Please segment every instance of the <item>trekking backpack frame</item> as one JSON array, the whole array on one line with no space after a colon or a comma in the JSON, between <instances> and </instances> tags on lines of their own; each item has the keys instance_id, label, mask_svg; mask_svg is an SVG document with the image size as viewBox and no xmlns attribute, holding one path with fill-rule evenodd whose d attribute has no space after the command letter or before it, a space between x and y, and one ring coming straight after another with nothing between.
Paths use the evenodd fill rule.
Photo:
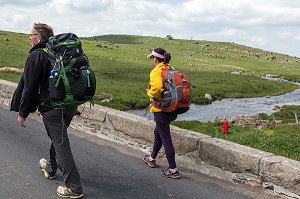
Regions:
<instances>
[{"instance_id":1,"label":"trekking backpack frame","mask_svg":"<svg viewBox=\"0 0 300 199\"><path fill-rule=\"evenodd\" d=\"M77 106L84 103L84 102L89 101L93 104L92 96L94 96L96 87L96 80L94 72L90 68L87 56L84 53L81 47L81 42L75 34L69 33L58 35L50 38L47 44L48 53L51 62L53 66L49 80L49 97L53 106L60 107L64 107ZM60 39L65 39L65 41L61 41Z\"/></svg>"}]
</instances>

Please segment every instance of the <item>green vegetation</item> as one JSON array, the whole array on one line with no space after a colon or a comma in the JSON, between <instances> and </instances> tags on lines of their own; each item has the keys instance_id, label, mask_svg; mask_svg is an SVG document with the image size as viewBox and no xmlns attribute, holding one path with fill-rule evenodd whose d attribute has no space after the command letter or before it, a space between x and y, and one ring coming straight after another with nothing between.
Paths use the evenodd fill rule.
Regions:
<instances>
[{"instance_id":1,"label":"green vegetation","mask_svg":"<svg viewBox=\"0 0 300 199\"><path fill-rule=\"evenodd\" d=\"M264 51L240 45L234 43L170 39L164 38L121 35L107 35L87 38L82 38L83 48L85 52L89 57L90 63L97 76L97 89L95 103L121 110L135 109L147 107L149 102L144 90L148 84L149 74L152 68L147 57L153 48L162 47L171 52L172 56L171 64L177 69L187 73L192 83L193 99L193 103L210 103L204 96L205 92L211 94L214 99L268 96L279 95L295 90L299 86L289 83L265 80L259 77L268 74L277 77L282 77L296 82L300 76L300 70L297 62L299 58ZM7 67L22 68L31 47L28 40L27 35L16 33L0 31L0 68ZM109 103L101 103L101 93L111 94L113 97L113 101ZM12 78L10 72L1 71L0 78L16 82L18 78ZM231 73L237 71L240 75Z\"/></svg>"},{"instance_id":2,"label":"green vegetation","mask_svg":"<svg viewBox=\"0 0 300 199\"><path fill-rule=\"evenodd\" d=\"M227 42L219 42L171 39L165 38L122 35L106 35L86 38L82 38L83 48L97 77L97 87L95 103L121 110L144 108L150 103L145 91L148 84L149 74L152 68L147 56L154 48L161 47L172 53L171 65L187 74L192 82L193 103L210 103L203 95L207 93L211 94L214 99L255 97L279 95L296 90L297 85L284 82L270 81L260 78L267 75L273 77L277 77L296 82L300 82L300 71L299 58L262 50ZM300 160L299 135L299 127L286 125L271 128L263 131L254 128L231 126L229 136L224 136L221 132L221 123L184 122L176 121L174 125L220 138L298 160ZM0 79L17 82L22 74L10 71L4 67L22 69L31 47L27 35L13 32L0 31ZM113 101L109 103L101 102L101 93L105 93L113 95ZM283 120L288 115L294 115L290 110L281 116ZM273 119L269 115L261 114L260 118Z\"/></svg>"},{"instance_id":3,"label":"green vegetation","mask_svg":"<svg viewBox=\"0 0 300 199\"><path fill-rule=\"evenodd\" d=\"M296 120L297 118L299 123L300 121L300 106L283 106L281 110L271 115L263 114L264 113L258 114L259 119L272 121L273 120L280 120L285 124L294 123L298 122Z\"/></svg>"},{"instance_id":4,"label":"green vegetation","mask_svg":"<svg viewBox=\"0 0 300 199\"><path fill-rule=\"evenodd\" d=\"M0 31L0 50L1 48L0 55L0 66L3 67L19 67L17 68L23 67L31 47L29 40L27 36L23 34L13 33Z\"/></svg>"}]
</instances>

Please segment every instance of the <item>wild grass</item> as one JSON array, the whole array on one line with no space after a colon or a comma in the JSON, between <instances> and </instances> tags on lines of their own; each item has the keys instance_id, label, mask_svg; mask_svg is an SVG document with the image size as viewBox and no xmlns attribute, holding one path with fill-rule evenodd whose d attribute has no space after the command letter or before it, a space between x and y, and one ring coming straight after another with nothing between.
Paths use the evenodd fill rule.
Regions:
<instances>
[{"instance_id":1,"label":"wild grass","mask_svg":"<svg viewBox=\"0 0 300 199\"><path fill-rule=\"evenodd\" d=\"M211 94L214 99L270 96L283 94L295 90L298 86L284 82L269 81L259 77L269 74L291 80L297 81L300 74L299 68L297 64L298 58L289 56L260 50L249 47L227 42L218 42L187 40L170 40L165 38L124 35L106 35L86 38L82 38L83 48L89 59L91 66L95 72L97 77L97 88L95 102L102 105L122 110L145 108L149 103L145 91L148 84L149 74L152 68L148 58L146 57L154 48L161 47L170 52L172 56L171 65L177 69L187 73L192 83L193 103L208 103L208 100L203 96L207 93ZM22 68L26 60L29 51L31 47L27 35L16 33L0 31L0 67L13 67ZM12 78L10 73L5 71L0 73L0 78L18 82L16 81L21 74L16 74L16 78ZM113 101L109 103L101 103L101 93L107 93L113 95ZM241 75L232 74L232 72L237 72Z\"/></svg>"},{"instance_id":2,"label":"wild grass","mask_svg":"<svg viewBox=\"0 0 300 199\"><path fill-rule=\"evenodd\" d=\"M276 112L271 115L269 115L262 113L258 114L259 119L272 121L275 120L280 120L285 124L296 123L300 121L300 106L283 106L280 110Z\"/></svg>"},{"instance_id":3,"label":"wild grass","mask_svg":"<svg viewBox=\"0 0 300 199\"><path fill-rule=\"evenodd\" d=\"M144 108L148 105L149 101L145 91L148 84L149 74L152 68L147 56L154 48L161 47L170 52L172 56L171 65L177 69L186 73L192 83L192 94L194 103L209 103L203 94L210 93L214 99L258 97L280 95L298 89L297 85L285 82L271 81L260 78L266 76L277 77L296 82L300 82L300 71L299 58L258 49L229 42L219 42L188 40L184 40L126 35L105 35L86 38L81 38L84 50L97 77L97 89L95 99L97 104L121 110ZM230 129L230 133L226 136L221 133L221 123L203 123L195 121L177 121L172 124L180 127L227 140L297 160L300 161L299 132L299 126L293 126L287 125L260 130L254 128L233 126ZM0 31L0 69L6 67L23 68L31 46L27 36L28 35L4 31ZM6 71L1 71L0 78L18 83L21 73ZM113 101L109 103L101 102L101 93L107 93L113 95ZM293 115L290 110L281 116L283 120L288 114ZM268 115L261 114L260 117L271 119Z\"/></svg>"}]
</instances>

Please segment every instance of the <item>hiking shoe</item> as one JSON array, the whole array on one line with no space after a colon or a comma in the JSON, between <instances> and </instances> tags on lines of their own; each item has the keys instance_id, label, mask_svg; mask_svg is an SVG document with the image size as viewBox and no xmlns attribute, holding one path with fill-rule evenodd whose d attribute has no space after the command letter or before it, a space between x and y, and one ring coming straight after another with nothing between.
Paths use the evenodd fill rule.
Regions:
<instances>
[{"instance_id":1,"label":"hiking shoe","mask_svg":"<svg viewBox=\"0 0 300 199\"><path fill-rule=\"evenodd\" d=\"M150 154L149 154L145 155L145 157L143 159L146 164L148 164L148 166L152 168L156 167L156 160L155 159L151 161L149 160Z\"/></svg>"},{"instance_id":2,"label":"hiking shoe","mask_svg":"<svg viewBox=\"0 0 300 199\"><path fill-rule=\"evenodd\" d=\"M176 171L172 173L169 168L165 170L161 170L161 172L160 172L163 177L172 178L172 179L176 179L180 178L179 173L179 172L177 169Z\"/></svg>"},{"instance_id":3,"label":"hiking shoe","mask_svg":"<svg viewBox=\"0 0 300 199\"><path fill-rule=\"evenodd\" d=\"M55 174L51 174L46 171L46 167L48 163L48 161L46 159L42 158L39 162L39 166L42 171L43 171L44 175L47 179L53 179L55 178Z\"/></svg>"},{"instance_id":4,"label":"hiking shoe","mask_svg":"<svg viewBox=\"0 0 300 199\"><path fill-rule=\"evenodd\" d=\"M75 193L71 190L65 186L59 186L57 189L57 194L62 197L67 198L82 198L83 196L83 194L81 193L79 194Z\"/></svg>"}]
</instances>

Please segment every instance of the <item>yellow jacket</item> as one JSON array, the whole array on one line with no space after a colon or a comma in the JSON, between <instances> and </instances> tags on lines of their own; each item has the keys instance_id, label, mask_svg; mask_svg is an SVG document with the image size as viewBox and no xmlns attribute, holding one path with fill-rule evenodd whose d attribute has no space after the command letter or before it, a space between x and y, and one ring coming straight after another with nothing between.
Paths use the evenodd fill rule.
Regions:
<instances>
[{"instance_id":1,"label":"yellow jacket","mask_svg":"<svg viewBox=\"0 0 300 199\"><path fill-rule=\"evenodd\" d=\"M162 70L160 69L165 68L170 69L170 65L169 64L165 64L162 62L160 62L150 73L150 75L149 90L147 94L150 98L151 103L154 99L155 99L159 101L161 100L163 88L163 83ZM161 112L161 109L151 106L150 111L151 112Z\"/></svg>"}]
</instances>

